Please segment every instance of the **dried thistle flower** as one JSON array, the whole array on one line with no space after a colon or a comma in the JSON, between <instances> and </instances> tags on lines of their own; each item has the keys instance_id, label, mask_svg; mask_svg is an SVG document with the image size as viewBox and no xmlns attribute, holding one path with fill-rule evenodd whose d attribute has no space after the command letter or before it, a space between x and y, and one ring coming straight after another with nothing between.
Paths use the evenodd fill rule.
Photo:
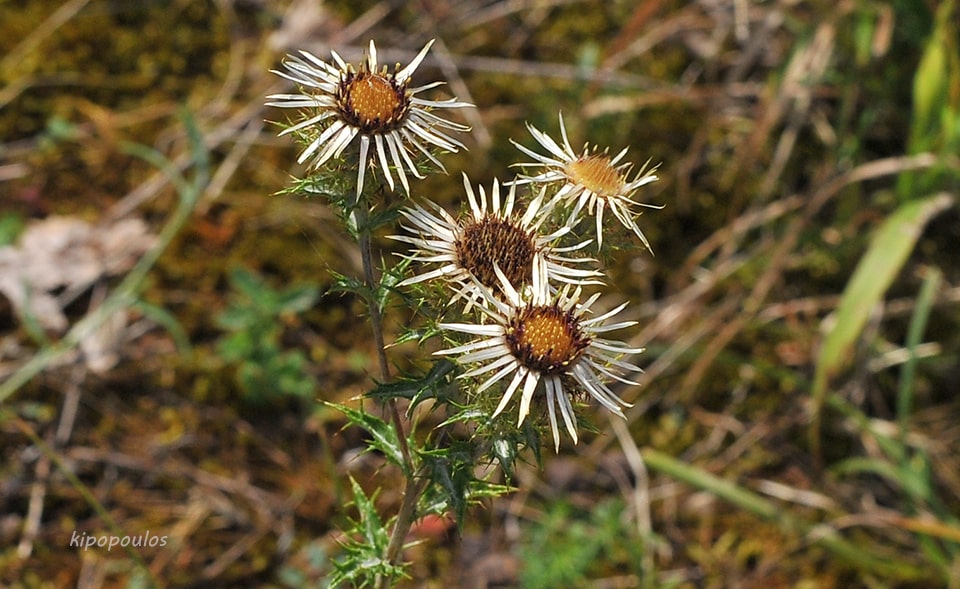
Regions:
<instances>
[{"instance_id":1,"label":"dried thistle flower","mask_svg":"<svg viewBox=\"0 0 960 589\"><path fill-rule=\"evenodd\" d=\"M488 303L482 309L490 321L482 323L439 323L440 328L482 337L467 344L440 351L435 354L457 356L460 364L481 364L462 374L460 378L470 378L494 372L474 390L479 394L510 377L493 417L503 412L521 386L518 428L528 415L534 395L540 390L545 394L549 420L556 449L559 449L560 437L556 411L557 406L567 431L576 444L578 439L576 418L571 401L572 394L583 391L617 416L624 417L621 408L631 406L613 392L603 381L612 379L629 384L636 384L620 375L625 372L639 372L640 368L621 359L625 354L640 354L644 349L631 347L624 343L598 338L598 334L633 325L634 321L605 324L606 320L621 312L626 303L604 314L587 318L590 308L599 296L599 292L580 305L580 287L571 292L569 285L552 294L547 286L545 266L537 259L533 274L534 280L528 296L522 296L499 269L495 268L505 300L501 300L488 289L477 285Z\"/></svg>"},{"instance_id":2,"label":"dried thistle flower","mask_svg":"<svg viewBox=\"0 0 960 589\"><path fill-rule=\"evenodd\" d=\"M646 163L633 179L629 179L633 164L620 162L626 154L627 147L611 158L606 149L601 153L596 146L591 147L586 143L580 155L574 151L568 139L561 114L559 118L563 146L559 144L545 133L527 123L527 128L540 145L548 151L549 155L540 154L527 148L512 140L516 147L536 161L531 163L518 163L518 167L540 167L544 170L532 176L522 176L517 183L563 183L550 202L567 203L576 202L568 225L574 225L577 216L585 206L588 213L595 214L598 248L602 245L602 219L605 207L609 207L621 224L635 233L647 249L653 253L648 241L633 219L638 214L630 207L663 208L660 206L638 202L632 198L637 189L658 179L655 174L656 166L649 168Z\"/></svg>"},{"instance_id":3,"label":"dried thistle flower","mask_svg":"<svg viewBox=\"0 0 960 589\"><path fill-rule=\"evenodd\" d=\"M498 180L494 180L489 198L483 187L479 187L479 198L464 173L463 182L471 212L458 221L438 205L428 202L431 210L418 206L400 211L409 224L404 226L411 235L398 235L391 238L414 245L415 249L407 258L423 263L438 263L442 266L404 280L400 285L409 285L437 278L448 280L472 302L484 303L484 296L472 286L477 283L495 292L500 292L500 283L495 268L500 270L514 289L520 291L532 283L535 257L542 260L548 279L571 284L599 284L600 273L595 270L576 268L576 264L596 261L586 257L567 257L563 254L584 248L591 240L564 247L553 246L555 241L569 232L569 227L563 226L548 235L538 232L544 219L543 193L534 198L522 212L516 210L516 187L511 186L504 200Z\"/></svg>"},{"instance_id":4,"label":"dried thistle flower","mask_svg":"<svg viewBox=\"0 0 960 589\"><path fill-rule=\"evenodd\" d=\"M411 77L434 42L428 42L409 65L401 69L398 63L390 74L385 65L380 70L375 45L371 39L367 54L358 68L346 63L335 51L331 51L335 65L326 62L306 51L299 51L302 57L288 56L283 65L286 70L272 72L297 84L301 93L269 95L267 106L303 109L308 112L305 119L283 130L280 134L301 133L308 143L298 157L299 164L313 157L312 168L319 168L332 158L339 158L355 138L359 137L359 158L356 195L361 195L367 164L378 166L392 191L395 187L393 172L397 176L405 192L409 195L408 173L422 179L410 146L443 171L443 164L430 152L429 145L453 153L466 146L444 133L443 129L464 132L470 128L439 117L433 110L473 106L455 99L436 101L419 98L416 94L443 84L437 82L410 88Z\"/></svg>"}]
</instances>

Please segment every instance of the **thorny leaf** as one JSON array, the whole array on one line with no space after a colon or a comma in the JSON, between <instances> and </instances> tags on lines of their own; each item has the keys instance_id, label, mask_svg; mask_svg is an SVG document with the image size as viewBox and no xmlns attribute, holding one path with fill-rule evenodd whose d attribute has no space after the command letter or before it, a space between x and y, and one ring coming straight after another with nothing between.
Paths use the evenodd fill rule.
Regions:
<instances>
[{"instance_id":1,"label":"thorny leaf","mask_svg":"<svg viewBox=\"0 0 960 589\"><path fill-rule=\"evenodd\" d=\"M417 379L404 379L389 383L380 384L369 393L369 397L382 402L392 399L402 398L411 400L411 408L423 401L429 399L444 399L448 397L444 390L449 382L448 377L457 368L455 363L447 359L441 359L433 364L430 370L424 377Z\"/></svg>"},{"instance_id":2,"label":"thorny leaf","mask_svg":"<svg viewBox=\"0 0 960 589\"><path fill-rule=\"evenodd\" d=\"M512 491L510 487L491 483L477 478L473 474L476 467L473 444L468 442L454 442L449 447L419 452L432 482L444 491L441 501L437 501L427 510L436 513L443 513L452 510L458 527L464 523L466 507L485 498L496 497Z\"/></svg>"},{"instance_id":3,"label":"thorny leaf","mask_svg":"<svg viewBox=\"0 0 960 589\"><path fill-rule=\"evenodd\" d=\"M384 454L386 458L402 469L407 476L412 476L412 473L407 472L407 468L404 463L403 456L395 430L390 424L374 415L356 410L336 403L324 402L329 406L341 411L347 418L350 423L367 431L371 437L369 444L370 448L378 450Z\"/></svg>"},{"instance_id":4,"label":"thorny leaf","mask_svg":"<svg viewBox=\"0 0 960 589\"><path fill-rule=\"evenodd\" d=\"M374 503L375 495L368 497L358 483L351 476L350 480L354 499L353 504L359 512L359 520L351 521L352 529L347 531L348 539L340 543L345 554L334 561L335 572L330 576L329 587L337 587L346 582L351 582L356 587L368 587L379 576L398 578L405 575L403 567L392 564L383 559L389 542L389 534L376 511ZM363 540L353 539L359 534Z\"/></svg>"}]
</instances>

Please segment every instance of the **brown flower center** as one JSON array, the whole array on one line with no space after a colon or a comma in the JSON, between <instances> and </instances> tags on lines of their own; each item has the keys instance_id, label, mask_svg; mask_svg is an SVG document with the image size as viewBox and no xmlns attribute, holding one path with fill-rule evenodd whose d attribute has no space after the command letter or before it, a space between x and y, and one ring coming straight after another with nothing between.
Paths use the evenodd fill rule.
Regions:
<instances>
[{"instance_id":1,"label":"brown flower center","mask_svg":"<svg viewBox=\"0 0 960 589\"><path fill-rule=\"evenodd\" d=\"M515 358L526 368L549 374L563 373L578 359L590 344L590 340L583 331L578 318L573 312L564 310L555 305L527 306L511 320L506 330L506 342Z\"/></svg>"},{"instance_id":2,"label":"brown flower center","mask_svg":"<svg viewBox=\"0 0 960 589\"><path fill-rule=\"evenodd\" d=\"M494 270L494 263L498 266L516 290L531 281L533 261L536 247L531 234L507 220L488 215L478 222L473 222L464 227L463 233L456 243L456 252L460 266L470 271L480 283L489 288L494 292L500 292L500 283Z\"/></svg>"},{"instance_id":3,"label":"brown flower center","mask_svg":"<svg viewBox=\"0 0 960 589\"><path fill-rule=\"evenodd\" d=\"M611 163L611 159L606 155L585 155L567 164L565 170L568 177L574 182L583 186L592 192L601 196L618 196L624 185L624 178Z\"/></svg>"},{"instance_id":4,"label":"brown flower center","mask_svg":"<svg viewBox=\"0 0 960 589\"><path fill-rule=\"evenodd\" d=\"M397 128L402 122L409 108L410 104L404 88L396 85L391 78L365 71L361 71L347 76L341 84L341 95L340 104L345 120L365 133L382 133Z\"/></svg>"}]
</instances>

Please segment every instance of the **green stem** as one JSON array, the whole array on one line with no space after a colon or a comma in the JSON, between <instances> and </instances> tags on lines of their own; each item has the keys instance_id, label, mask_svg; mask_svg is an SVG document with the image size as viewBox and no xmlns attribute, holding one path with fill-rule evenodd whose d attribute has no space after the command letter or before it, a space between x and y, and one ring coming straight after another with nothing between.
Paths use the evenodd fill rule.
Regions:
<instances>
[{"instance_id":1,"label":"green stem","mask_svg":"<svg viewBox=\"0 0 960 589\"><path fill-rule=\"evenodd\" d=\"M382 317L377 294L380 287L374 271L371 231L368 222L368 212L363 203L358 203L356 209L356 220L359 237L358 241L367 293L366 297L381 376L383 382L389 381L391 376L388 360L386 356ZM413 466L406 438L404 424L395 399L390 399L387 403L391 419L396 430L406 472L412 475L413 471Z\"/></svg>"},{"instance_id":2,"label":"green stem","mask_svg":"<svg viewBox=\"0 0 960 589\"><path fill-rule=\"evenodd\" d=\"M390 372L388 360L385 351L385 342L383 334L382 317L376 295L377 283L373 266L372 245L370 233L367 227L365 210L363 214L358 213L357 220L360 229L359 244L364 275L364 279L368 292L366 297L371 321L381 377L385 381L390 380Z\"/></svg>"},{"instance_id":3,"label":"green stem","mask_svg":"<svg viewBox=\"0 0 960 589\"><path fill-rule=\"evenodd\" d=\"M907 435L909 431L909 422L913 404L916 367L918 359L916 349L920 345L942 275L938 268L928 268L919 294L915 308L910 320L905 347L909 355L902 369L898 388L897 403L898 440L903 451L899 467L908 470L910 454L907 450Z\"/></svg>"},{"instance_id":4,"label":"green stem","mask_svg":"<svg viewBox=\"0 0 960 589\"><path fill-rule=\"evenodd\" d=\"M395 399L389 399L387 404L390 417L396 432L404 463L405 483L404 494L384 558L389 563L394 564L399 560L405 540L414 520L419 499L426 486L427 479L416 475L407 440L404 422ZM363 203L358 202L356 209L356 220L359 237L358 241L367 293L366 297L382 381L387 382L390 378L390 371L385 349L382 317L378 296L379 284L375 274L371 231L368 222L368 212ZM388 589L392 584L392 578L382 576L376 583L382 589Z\"/></svg>"},{"instance_id":5,"label":"green stem","mask_svg":"<svg viewBox=\"0 0 960 589\"><path fill-rule=\"evenodd\" d=\"M428 482L426 477L411 475L405 482L404 494L391 537L384 557L386 561L392 564L398 561L408 533L416 515L416 508L420 497L424 491ZM391 578L381 578L379 582L380 589L389 589L392 584Z\"/></svg>"}]
</instances>

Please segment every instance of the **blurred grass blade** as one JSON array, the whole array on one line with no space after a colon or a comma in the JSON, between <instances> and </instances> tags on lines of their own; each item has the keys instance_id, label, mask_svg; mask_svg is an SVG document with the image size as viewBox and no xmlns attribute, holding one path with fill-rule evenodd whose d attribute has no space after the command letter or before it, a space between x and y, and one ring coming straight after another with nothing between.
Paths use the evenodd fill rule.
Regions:
<instances>
[{"instance_id":1,"label":"blurred grass blade","mask_svg":"<svg viewBox=\"0 0 960 589\"><path fill-rule=\"evenodd\" d=\"M142 313L144 317L163 327L172 338L179 353L183 355L189 355L193 353L193 349L188 334L175 315L165 308L139 300L133 304L133 308Z\"/></svg>"},{"instance_id":2,"label":"blurred grass blade","mask_svg":"<svg viewBox=\"0 0 960 589\"><path fill-rule=\"evenodd\" d=\"M954 156L960 148L960 4L954 0L939 3L936 11L934 28L926 41L923 54L917 66L913 81L913 104L908 152L912 154L927 152L937 153L946 158ZM955 173L939 166L932 169L902 174L898 180L897 191L901 199L908 200L916 196L956 185Z\"/></svg>"},{"instance_id":3,"label":"blurred grass blade","mask_svg":"<svg viewBox=\"0 0 960 589\"><path fill-rule=\"evenodd\" d=\"M816 367L812 392L812 408L811 445L815 455L819 455L820 427L820 415L831 377L837 375L846 364L874 306L880 301L908 258L925 225L932 217L950 207L954 202L953 195L940 193L932 196L902 205L883 223L871 240L868 250L860 261L845 289L831 326L821 345Z\"/></svg>"},{"instance_id":4,"label":"blurred grass blade","mask_svg":"<svg viewBox=\"0 0 960 589\"><path fill-rule=\"evenodd\" d=\"M98 499L93 490L85 484L74 471L75 467L66 464L64 458L39 435L30 424L14 414L9 413L5 407L0 407L0 423L11 424L29 439L37 449L47 457L67 480L77 493L100 518L103 524L112 532L115 537L125 537L124 532L111 513ZM159 588L164 587L154 574L142 556L133 546L121 544L121 548L136 565L136 570L148 587Z\"/></svg>"},{"instance_id":5,"label":"blurred grass blade","mask_svg":"<svg viewBox=\"0 0 960 589\"><path fill-rule=\"evenodd\" d=\"M776 525L787 535L802 535L813 544L820 546L835 556L865 571L893 580L932 580L939 571L927 570L912 563L907 559L896 559L874 553L855 542L847 540L828 524L824 524L794 516L790 510L734 482L717 476L698 467L684 462L652 448L644 448L641 452L644 462L648 468L662 473L695 488L704 490L715 496Z\"/></svg>"},{"instance_id":6,"label":"blurred grass blade","mask_svg":"<svg viewBox=\"0 0 960 589\"><path fill-rule=\"evenodd\" d=\"M916 349L921 343L922 338L941 279L942 274L937 268L928 268L910 322L907 335L906 345L909 355L902 369L897 398L897 413L899 433L899 442L905 449L909 422L909 417L913 407L914 389L914 380L917 361Z\"/></svg>"},{"instance_id":7,"label":"blurred grass blade","mask_svg":"<svg viewBox=\"0 0 960 589\"><path fill-rule=\"evenodd\" d=\"M939 18L937 25L928 41L914 77L913 96L914 102L912 128L915 141L927 136L939 120L939 114L948 93L948 39L947 35L948 23ZM944 13L949 9L946 2L941 8ZM930 146L914 146L923 150Z\"/></svg>"}]
</instances>

